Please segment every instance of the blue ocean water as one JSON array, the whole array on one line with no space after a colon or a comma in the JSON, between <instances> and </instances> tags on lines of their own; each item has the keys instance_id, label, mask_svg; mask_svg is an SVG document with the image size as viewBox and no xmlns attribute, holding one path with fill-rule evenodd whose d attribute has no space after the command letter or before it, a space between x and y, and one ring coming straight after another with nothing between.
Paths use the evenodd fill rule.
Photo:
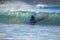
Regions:
<instances>
[{"instance_id":1,"label":"blue ocean water","mask_svg":"<svg viewBox=\"0 0 60 40\"><path fill-rule=\"evenodd\" d=\"M0 40L60 40L60 26L56 26L48 25L33 25L21 24L0 24Z\"/></svg>"},{"instance_id":2,"label":"blue ocean water","mask_svg":"<svg viewBox=\"0 0 60 40\"><path fill-rule=\"evenodd\" d=\"M60 24L60 15L59 15L59 12L60 12L60 7L57 6L56 8L55 6L52 6L51 5L43 8L45 8L39 9L39 11L44 12L44 13L40 13L35 15L35 12L33 14L35 18L39 18L37 19L38 22L35 25L31 25L29 24L29 21L32 14L31 12L28 12L27 14L25 14L26 12L21 12L21 15L20 12L19 13L18 12L5 12L5 13L0 12L1 14L0 14L0 40L60 40L60 25L56 25L57 23L56 22L59 22L59 24ZM49 22L52 22L55 23L55 25L48 25ZM44 24L41 25L41 23L44 23ZM45 12L49 12L46 14ZM49 15L49 18L48 18L48 15ZM47 24L45 24L45 21ZM51 14L50 12L52 12ZM30 15L29 13L31 13ZM49 21L47 19L49 19ZM41 20L43 20L42 22ZM39 24L38 26L37 24ZM9 14L9 13L11 13ZM41 18L43 18L41 19ZM24 23L26 23L24 24ZM56 12L57 12L57 13ZM36 16L37 15L37 16ZM38 19L39 19L39 20ZM40 21L40 22L39 22ZM47 21L48 21L48 22ZM50 24L51 24L51 23Z\"/></svg>"}]
</instances>

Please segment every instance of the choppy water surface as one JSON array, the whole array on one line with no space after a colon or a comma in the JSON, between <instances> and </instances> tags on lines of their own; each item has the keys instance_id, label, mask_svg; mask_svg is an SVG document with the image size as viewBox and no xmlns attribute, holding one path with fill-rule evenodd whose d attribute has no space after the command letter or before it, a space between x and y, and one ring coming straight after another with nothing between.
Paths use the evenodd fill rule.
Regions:
<instances>
[{"instance_id":1,"label":"choppy water surface","mask_svg":"<svg viewBox=\"0 0 60 40\"><path fill-rule=\"evenodd\" d=\"M48 1L47 2L49 2L49 3L47 3L48 5L41 5L41 4L37 4L40 3L40 1L38 2L38 0L37 1L38 2L36 5L34 0L32 1L31 0L28 0L28 1L23 1L23 0L21 0L20 2L19 1L14 1L14 2L12 1L12 2L7 1L7 2L4 2L3 1L0 3L0 40L60 40L60 4L58 3L59 5L54 5L54 4L52 4L53 3L53 0L52 3L51 3L51 1L50 2ZM36 23L34 25L30 25L30 20L32 15L33 15L36 20ZM41 1L41 3L46 4L44 1ZM49 5L50 3L53 5ZM43 24L41 25L41 24ZM55 24L53 25L53 24ZM59 24L57 25L57 24ZM34 2L33 1L34 1ZM44 3L43 2L44 2ZM54 2L55 3L55 2ZM1 4L2 3L2 4ZM29 11L29 12L28 11ZM39 25L38 24L39 24ZM58 26L59 25L59 26Z\"/></svg>"},{"instance_id":2,"label":"choppy water surface","mask_svg":"<svg viewBox=\"0 0 60 40\"><path fill-rule=\"evenodd\" d=\"M60 40L60 25L59 26L56 24L60 24L60 17L60 13L47 13L43 12L42 14L42 12L38 13L32 12L28 12L24 11L26 12L18 11L20 12L16 11L18 12L15 11L13 12L4 12L0 13L0 40ZM34 25L30 25L30 19L33 14L34 18L35 16L36 22ZM53 26L53 24L54 24L54 25Z\"/></svg>"},{"instance_id":3,"label":"choppy water surface","mask_svg":"<svg viewBox=\"0 0 60 40\"><path fill-rule=\"evenodd\" d=\"M47 26L49 25L32 25L22 24L24 25L20 24L0 24L0 40L60 40L60 26L55 26L51 25Z\"/></svg>"}]
</instances>

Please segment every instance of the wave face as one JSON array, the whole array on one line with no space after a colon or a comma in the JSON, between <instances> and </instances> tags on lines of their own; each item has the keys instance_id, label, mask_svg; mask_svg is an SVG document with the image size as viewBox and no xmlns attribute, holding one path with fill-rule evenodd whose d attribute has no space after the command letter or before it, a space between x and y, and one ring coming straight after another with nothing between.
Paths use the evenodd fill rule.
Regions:
<instances>
[{"instance_id":1,"label":"wave face","mask_svg":"<svg viewBox=\"0 0 60 40\"><path fill-rule=\"evenodd\" d=\"M6 12L0 12L0 23L4 23L7 24L5 23L10 24L8 23L13 24L23 24L23 23L27 24L25 23L30 24L30 21L32 14L36 20L36 24L40 24L45 23L43 24L48 23L52 24L57 23L58 24L59 23L60 25L60 13L56 13L54 12L50 13L46 12L40 12L38 13L26 11L11 11L13 12L10 11Z\"/></svg>"},{"instance_id":2,"label":"wave face","mask_svg":"<svg viewBox=\"0 0 60 40\"><path fill-rule=\"evenodd\" d=\"M22 11L14 11L12 12L4 12L0 14L0 23L18 23L16 24L20 23L18 24L22 23L21 24L26 22L27 20L28 22L31 15L35 15L36 14L32 12Z\"/></svg>"}]
</instances>

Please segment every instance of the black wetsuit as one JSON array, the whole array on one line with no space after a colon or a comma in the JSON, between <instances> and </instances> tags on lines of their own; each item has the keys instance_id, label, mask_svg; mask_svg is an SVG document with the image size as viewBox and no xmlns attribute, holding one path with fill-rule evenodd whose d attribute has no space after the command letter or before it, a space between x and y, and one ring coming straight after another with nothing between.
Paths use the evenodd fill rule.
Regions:
<instances>
[{"instance_id":1,"label":"black wetsuit","mask_svg":"<svg viewBox=\"0 0 60 40\"><path fill-rule=\"evenodd\" d=\"M33 26L36 22L36 21L34 17L35 16L31 16L30 22Z\"/></svg>"}]
</instances>

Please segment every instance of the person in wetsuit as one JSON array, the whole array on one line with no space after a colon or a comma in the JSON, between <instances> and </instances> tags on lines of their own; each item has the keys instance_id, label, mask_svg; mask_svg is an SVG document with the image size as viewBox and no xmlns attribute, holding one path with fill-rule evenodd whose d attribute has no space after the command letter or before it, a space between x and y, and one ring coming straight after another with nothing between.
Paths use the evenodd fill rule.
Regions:
<instances>
[{"instance_id":1,"label":"person in wetsuit","mask_svg":"<svg viewBox=\"0 0 60 40\"><path fill-rule=\"evenodd\" d=\"M30 21L30 22L33 26L36 22L35 18L32 14Z\"/></svg>"}]
</instances>

